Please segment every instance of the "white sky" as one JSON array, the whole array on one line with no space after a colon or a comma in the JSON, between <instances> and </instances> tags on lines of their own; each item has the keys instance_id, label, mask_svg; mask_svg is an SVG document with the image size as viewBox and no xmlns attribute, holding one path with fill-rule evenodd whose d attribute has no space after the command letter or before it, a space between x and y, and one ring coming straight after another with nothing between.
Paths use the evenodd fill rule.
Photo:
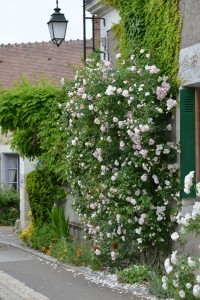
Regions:
<instances>
[{"instance_id":1,"label":"white sky","mask_svg":"<svg viewBox=\"0 0 200 300\"><path fill-rule=\"evenodd\" d=\"M0 44L33 42L50 41L50 37L47 23L50 19L51 14L53 13L56 6L56 0L0 0L0 8L1 12L0 23ZM68 26L65 39L70 40L83 39L83 0L59 0L59 8L61 8L61 13L63 13L68 21ZM87 38L91 38L91 20L86 20Z\"/></svg>"}]
</instances>

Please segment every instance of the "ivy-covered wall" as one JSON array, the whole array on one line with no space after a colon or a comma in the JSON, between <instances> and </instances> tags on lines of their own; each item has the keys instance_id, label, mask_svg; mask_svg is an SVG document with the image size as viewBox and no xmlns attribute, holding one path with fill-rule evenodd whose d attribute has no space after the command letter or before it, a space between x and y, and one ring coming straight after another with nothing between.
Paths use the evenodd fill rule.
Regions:
<instances>
[{"instance_id":1,"label":"ivy-covered wall","mask_svg":"<svg viewBox=\"0 0 200 300\"><path fill-rule=\"evenodd\" d=\"M176 78L178 70L178 59L180 47L181 33L181 17L179 11L179 0L103 0L104 3L119 10L121 20L120 24L115 25L116 34L119 39L119 43L120 51L127 52L143 48L147 50L154 56L154 60L163 73L172 78Z\"/></svg>"}]
</instances>

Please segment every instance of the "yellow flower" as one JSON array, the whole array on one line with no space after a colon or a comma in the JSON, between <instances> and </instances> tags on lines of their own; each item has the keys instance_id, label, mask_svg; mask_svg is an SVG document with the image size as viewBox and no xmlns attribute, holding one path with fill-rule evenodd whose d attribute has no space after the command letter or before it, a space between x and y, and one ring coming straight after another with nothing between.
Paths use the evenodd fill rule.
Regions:
<instances>
[{"instance_id":1,"label":"yellow flower","mask_svg":"<svg viewBox=\"0 0 200 300\"><path fill-rule=\"evenodd\" d=\"M43 251L47 250L46 249L44 246L40 249Z\"/></svg>"},{"instance_id":2,"label":"yellow flower","mask_svg":"<svg viewBox=\"0 0 200 300\"><path fill-rule=\"evenodd\" d=\"M46 253L46 255L50 255L51 251L50 253L50 250L47 250Z\"/></svg>"}]
</instances>

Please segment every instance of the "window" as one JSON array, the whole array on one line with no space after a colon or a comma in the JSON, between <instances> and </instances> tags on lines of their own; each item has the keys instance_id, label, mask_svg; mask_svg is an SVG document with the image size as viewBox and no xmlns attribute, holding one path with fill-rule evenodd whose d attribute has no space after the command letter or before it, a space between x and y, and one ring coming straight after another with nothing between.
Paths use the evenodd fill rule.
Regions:
<instances>
[{"instance_id":1,"label":"window","mask_svg":"<svg viewBox=\"0 0 200 300\"><path fill-rule=\"evenodd\" d=\"M16 154L5 154L5 184L7 187L12 189L17 190L19 189L19 156Z\"/></svg>"}]
</instances>

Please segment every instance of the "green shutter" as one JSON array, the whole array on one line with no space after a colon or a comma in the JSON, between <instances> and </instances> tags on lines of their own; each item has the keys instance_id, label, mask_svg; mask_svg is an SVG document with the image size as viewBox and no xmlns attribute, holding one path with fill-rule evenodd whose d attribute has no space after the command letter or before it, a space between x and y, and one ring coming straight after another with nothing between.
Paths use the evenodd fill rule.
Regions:
<instances>
[{"instance_id":1,"label":"green shutter","mask_svg":"<svg viewBox=\"0 0 200 300\"><path fill-rule=\"evenodd\" d=\"M182 191L182 198L196 198L195 190L193 189L189 195L185 194L183 190L184 186L184 179L187 174L191 171L195 171L195 89L181 89L180 92L180 143L181 147L180 164L181 185Z\"/></svg>"}]
</instances>

